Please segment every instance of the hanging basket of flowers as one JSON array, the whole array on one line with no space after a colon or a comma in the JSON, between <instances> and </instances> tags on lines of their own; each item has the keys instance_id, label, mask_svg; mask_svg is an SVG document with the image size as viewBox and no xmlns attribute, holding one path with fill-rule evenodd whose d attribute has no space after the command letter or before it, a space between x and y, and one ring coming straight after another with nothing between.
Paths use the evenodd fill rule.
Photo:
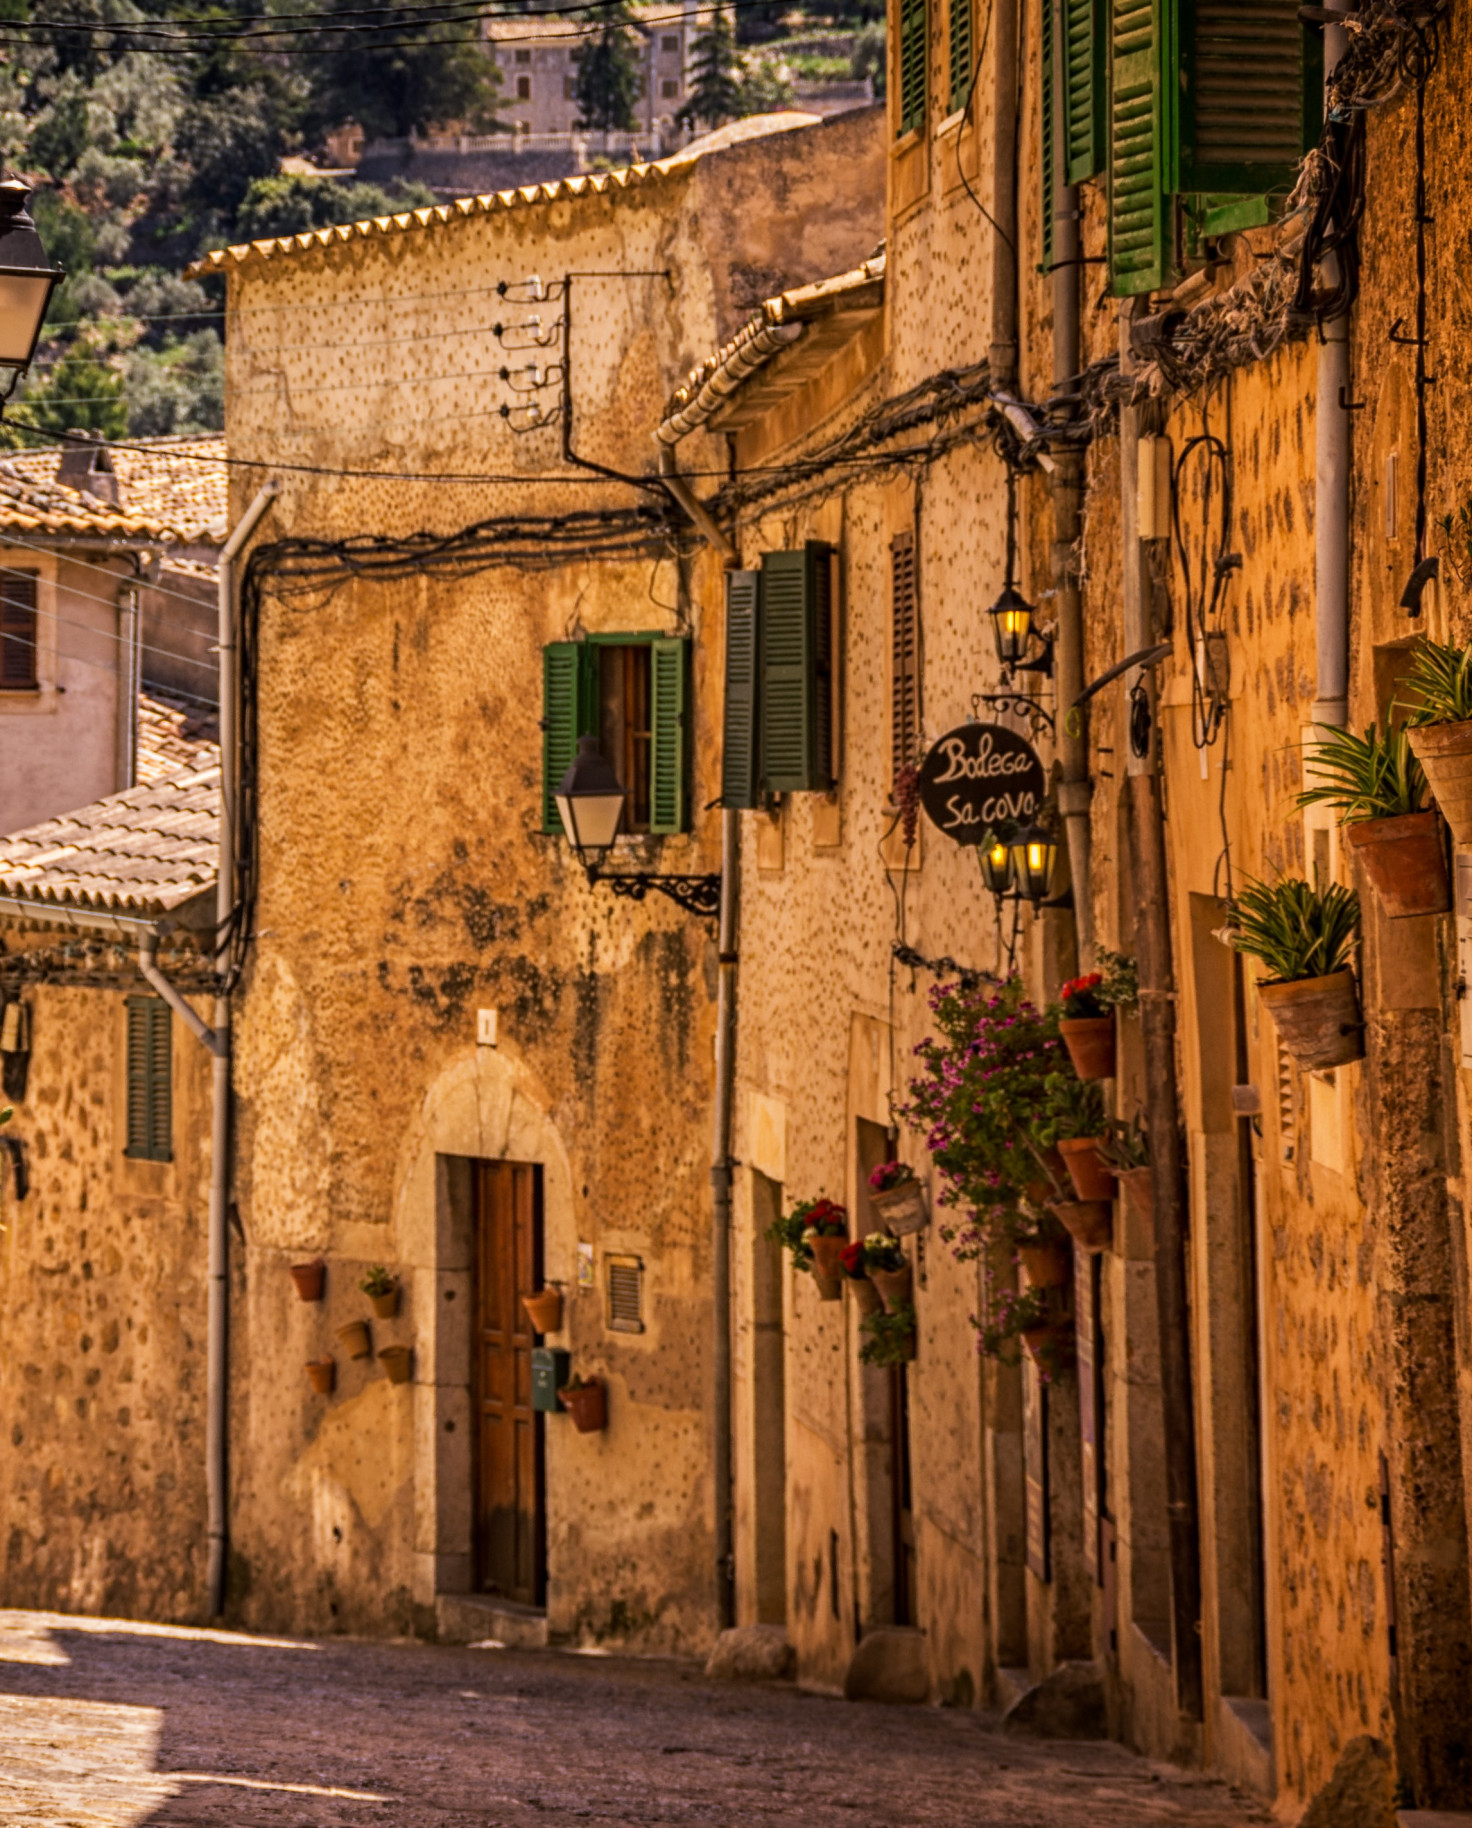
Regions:
<instances>
[{"instance_id":1,"label":"hanging basket of flowers","mask_svg":"<svg viewBox=\"0 0 1472 1828\"><path fill-rule=\"evenodd\" d=\"M1061 987L1059 1031L1078 1077L1086 1081L1108 1080L1116 1077L1117 1042L1115 1008L1136 1002L1138 996L1135 960L1124 955L1100 951L1100 969L1071 979Z\"/></svg>"},{"instance_id":2,"label":"hanging basket of flowers","mask_svg":"<svg viewBox=\"0 0 1472 1828\"><path fill-rule=\"evenodd\" d=\"M825 1196L813 1200L798 1202L789 1213L778 1218L768 1229L767 1235L789 1251L795 1267L812 1275L821 1299L835 1301L842 1298L844 1270L843 1253L849 1242L847 1210Z\"/></svg>"},{"instance_id":3,"label":"hanging basket of flowers","mask_svg":"<svg viewBox=\"0 0 1472 1828\"><path fill-rule=\"evenodd\" d=\"M869 1175L870 1205L894 1237L920 1232L929 1221L929 1207L923 1187L909 1164L896 1160L878 1165Z\"/></svg>"},{"instance_id":4,"label":"hanging basket of flowers","mask_svg":"<svg viewBox=\"0 0 1472 1828\"><path fill-rule=\"evenodd\" d=\"M844 1284L862 1317L882 1310L882 1301L877 1290L868 1275L865 1261L866 1245L865 1240L854 1240L845 1246L842 1256Z\"/></svg>"}]
</instances>

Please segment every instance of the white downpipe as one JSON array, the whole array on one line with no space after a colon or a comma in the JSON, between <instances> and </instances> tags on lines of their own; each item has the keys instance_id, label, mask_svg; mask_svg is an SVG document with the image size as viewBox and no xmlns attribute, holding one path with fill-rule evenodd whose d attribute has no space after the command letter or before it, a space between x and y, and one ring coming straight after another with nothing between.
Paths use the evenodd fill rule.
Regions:
<instances>
[{"instance_id":1,"label":"white downpipe","mask_svg":"<svg viewBox=\"0 0 1472 1828\"><path fill-rule=\"evenodd\" d=\"M228 1269L231 1013L227 994L215 998L213 1031L212 1144L208 1231L206 1471L208 1519L208 1592L210 1617L219 1617L224 1607L227 1535ZM221 762L221 809L216 906L217 938L216 967L222 974L228 963L228 924L234 908L238 766L236 629L233 563L277 494L280 486L272 479L259 490L230 535L221 553L218 577L219 722Z\"/></svg>"},{"instance_id":2,"label":"white downpipe","mask_svg":"<svg viewBox=\"0 0 1472 1828\"><path fill-rule=\"evenodd\" d=\"M1348 722L1349 660L1349 505L1351 457L1350 414L1346 407L1350 377L1349 318L1345 315L1323 324L1318 353L1316 393L1315 625L1316 639L1316 694L1310 715L1313 723L1343 726ZM1330 26L1324 32L1325 83L1348 43L1344 27ZM1338 278L1337 270L1325 274L1331 281ZM1338 269L1333 256L1326 265Z\"/></svg>"}]
</instances>

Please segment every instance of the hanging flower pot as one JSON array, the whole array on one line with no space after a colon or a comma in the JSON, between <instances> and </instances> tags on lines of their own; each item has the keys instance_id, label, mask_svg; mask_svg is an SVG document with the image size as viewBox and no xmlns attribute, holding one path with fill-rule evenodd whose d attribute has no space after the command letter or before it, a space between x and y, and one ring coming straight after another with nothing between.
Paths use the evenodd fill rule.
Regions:
<instances>
[{"instance_id":1,"label":"hanging flower pot","mask_svg":"<svg viewBox=\"0 0 1472 1828\"><path fill-rule=\"evenodd\" d=\"M383 1366L391 1383L396 1384L405 1384L410 1381L412 1369L412 1352L410 1348L402 1345L393 1345L381 1349L378 1355L379 1361Z\"/></svg>"},{"instance_id":2,"label":"hanging flower pot","mask_svg":"<svg viewBox=\"0 0 1472 1828\"><path fill-rule=\"evenodd\" d=\"M881 1189L870 1189L870 1203L876 1215L895 1237L919 1233L929 1221L929 1211L925 1191L921 1183L911 1175L907 1178L896 1179L892 1185Z\"/></svg>"},{"instance_id":3,"label":"hanging flower pot","mask_svg":"<svg viewBox=\"0 0 1472 1828\"><path fill-rule=\"evenodd\" d=\"M563 1308L563 1292L555 1287L545 1287L531 1295L523 1296L522 1302L534 1329L539 1335L559 1330L562 1324Z\"/></svg>"},{"instance_id":4,"label":"hanging flower pot","mask_svg":"<svg viewBox=\"0 0 1472 1828\"><path fill-rule=\"evenodd\" d=\"M1020 1338L1030 1357L1039 1364L1047 1368L1053 1355L1053 1349L1058 1330L1050 1323L1021 1331Z\"/></svg>"},{"instance_id":5,"label":"hanging flower pot","mask_svg":"<svg viewBox=\"0 0 1472 1828\"><path fill-rule=\"evenodd\" d=\"M347 1324L337 1330L337 1337L348 1357L355 1360L367 1358L371 1353L371 1338L368 1324L364 1321L359 1320Z\"/></svg>"},{"instance_id":6,"label":"hanging flower pot","mask_svg":"<svg viewBox=\"0 0 1472 1828\"><path fill-rule=\"evenodd\" d=\"M325 1282L326 1263L320 1259L313 1262L291 1266L290 1273L299 1299L305 1302L316 1302L322 1299Z\"/></svg>"},{"instance_id":7,"label":"hanging flower pot","mask_svg":"<svg viewBox=\"0 0 1472 1828\"><path fill-rule=\"evenodd\" d=\"M1260 984L1259 995L1273 1018L1285 1048L1303 1070L1322 1070L1358 1061L1364 1056L1363 1029L1354 973L1347 968L1328 976Z\"/></svg>"},{"instance_id":8,"label":"hanging flower pot","mask_svg":"<svg viewBox=\"0 0 1472 1828\"><path fill-rule=\"evenodd\" d=\"M1046 1243L1020 1243L1017 1248L1017 1255L1028 1288L1041 1289L1067 1286L1071 1268L1071 1252L1067 1245L1056 1242Z\"/></svg>"},{"instance_id":9,"label":"hanging flower pot","mask_svg":"<svg viewBox=\"0 0 1472 1828\"><path fill-rule=\"evenodd\" d=\"M1064 1157L1070 1179L1080 1201L1111 1200L1116 1192L1115 1177L1106 1166L1099 1152L1103 1137L1077 1137L1061 1139L1058 1146Z\"/></svg>"},{"instance_id":10,"label":"hanging flower pot","mask_svg":"<svg viewBox=\"0 0 1472 1828\"><path fill-rule=\"evenodd\" d=\"M1044 1207L1055 1197L1059 1187L1067 1184L1067 1175L1063 1158L1056 1147L1050 1147L1042 1152L1042 1162L1047 1174L1024 1184L1024 1196L1030 1204L1038 1208Z\"/></svg>"},{"instance_id":11,"label":"hanging flower pot","mask_svg":"<svg viewBox=\"0 0 1472 1828\"><path fill-rule=\"evenodd\" d=\"M842 1298L843 1268L843 1254L849 1243L847 1236L820 1236L811 1237L808 1241L813 1263L812 1276L822 1300L835 1301Z\"/></svg>"},{"instance_id":12,"label":"hanging flower pot","mask_svg":"<svg viewBox=\"0 0 1472 1828\"><path fill-rule=\"evenodd\" d=\"M1438 815L1433 809L1418 813L1360 821L1342 827L1343 837L1358 856L1390 919L1447 912L1451 903Z\"/></svg>"},{"instance_id":13,"label":"hanging flower pot","mask_svg":"<svg viewBox=\"0 0 1472 1828\"><path fill-rule=\"evenodd\" d=\"M1411 749L1422 766L1433 795L1457 845L1472 845L1472 720L1436 723L1410 727L1408 733Z\"/></svg>"},{"instance_id":14,"label":"hanging flower pot","mask_svg":"<svg viewBox=\"0 0 1472 1828\"><path fill-rule=\"evenodd\" d=\"M558 1399L572 1417L577 1431L581 1433L598 1432L606 1428L607 1416L605 1387L600 1380L590 1379L568 1383L558 1390Z\"/></svg>"},{"instance_id":15,"label":"hanging flower pot","mask_svg":"<svg viewBox=\"0 0 1472 1828\"><path fill-rule=\"evenodd\" d=\"M378 1265L371 1268L359 1284L360 1291L368 1297L377 1318L393 1318L397 1310L399 1286L397 1280L386 1266Z\"/></svg>"},{"instance_id":16,"label":"hanging flower pot","mask_svg":"<svg viewBox=\"0 0 1472 1828\"><path fill-rule=\"evenodd\" d=\"M1057 1202L1052 1209L1078 1246L1092 1255L1111 1246L1113 1231L1113 1208L1110 1200Z\"/></svg>"},{"instance_id":17,"label":"hanging flower pot","mask_svg":"<svg viewBox=\"0 0 1472 1828\"><path fill-rule=\"evenodd\" d=\"M1117 1171L1117 1177L1127 1202L1136 1218L1148 1225L1153 1225L1153 1194L1152 1169L1148 1165Z\"/></svg>"},{"instance_id":18,"label":"hanging flower pot","mask_svg":"<svg viewBox=\"0 0 1472 1828\"><path fill-rule=\"evenodd\" d=\"M1060 1019L1059 1030L1079 1079L1089 1081L1113 1079L1116 1072L1116 1032L1114 1015L1079 1017L1064 1017Z\"/></svg>"},{"instance_id":19,"label":"hanging flower pot","mask_svg":"<svg viewBox=\"0 0 1472 1828\"><path fill-rule=\"evenodd\" d=\"M870 1278L883 1300L885 1308L891 1313L910 1302L913 1288L913 1272L912 1267L907 1261L902 1268L892 1269L873 1268L869 1272Z\"/></svg>"},{"instance_id":20,"label":"hanging flower pot","mask_svg":"<svg viewBox=\"0 0 1472 1828\"><path fill-rule=\"evenodd\" d=\"M312 1389L320 1394L327 1395L333 1391L335 1380L335 1362L330 1356L320 1360L308 1361L305 1367Z\"/></svg>"},{"instance_id":21,"label":"hanging flower pot","mask_svg":"<svg viewBox=\"0 0 1472 1828\"><path fill-rule=\"evenodd\" d=\"M878 1291L868 1275L858 1277L846 1276L844 1280L849 1293L853 1299L862 1318L883 1310L883 1304Z\"/></svg>"}]
</instances>

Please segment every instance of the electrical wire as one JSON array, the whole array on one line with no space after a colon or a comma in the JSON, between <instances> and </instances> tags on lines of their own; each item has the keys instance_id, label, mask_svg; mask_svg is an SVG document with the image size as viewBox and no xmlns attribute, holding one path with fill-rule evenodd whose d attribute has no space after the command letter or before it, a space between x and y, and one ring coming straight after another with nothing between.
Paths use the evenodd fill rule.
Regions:
<instances>
[{"instance_id":1,"label":"electrical wire","mask_svg":"<svg viewBox=\"0 0 1472 1828\"><path fill-rule=\"evenodd\" d=\"M125 671L122 667L90 659L76 653L66 652L57 647L56 656L58 662L65 660L68 664L85 666L115 678L125 677ZM31 649L39 655L42 651L40 640L25 637L7 630L0 640ZM217 701L186 692L179 688L171 686L166 689L173 695L188 699L204 708L217 709ZM89 629L87 633L100 633Z\"/></svg>"},{"instance_id":2,"label":"electrical wire","mask_svg":"<svg viewBox=\"0 0 1472 1828\"><path fill-rule=\"evenodd\" d=\"M1241 565L1241 555L1230 551L1232 520L1232 460L1227 445L1208 430L1203 410L1203 431L1186 441L1172 471L1172 523L1183 583L1186 634L1192 674L1192 741L1199 750L1215 743L1227 710L1225 698L1207 690L1207 673L1212 664L1210 645L1223 637L1222 610L1228 580ZM1204 463L1199 489L1202 506L1198 564L1194 563L1183 523L1182 506L1187 466ZM1214 494L1218 500L1215 552L1211 553Z\"/></svg>"},{"instance_id":3,"label":"electrical wire","mask_svg":"<svg viewBox=\"0 0 1472 1828\"><path fill-rule=\"evenodd\" d=\"M957 132L957 169L969 198L1010 251L1015 265L1017 258L1016 244L983 203L974 190L960 155L960 143L967 126L971 121L972 106L979 82L986 51L992 17L994 0L988 0L981 42L974 73L968 91L961 124Z\"/></svg>"},{"instance_id":4,"label":"electrical wire","mask_svg":"<svg viewBox=\"0 0 1472 1828\"><path fill-rule=\"evenodd\" d=\"M98 639L120 644L125 643L126 637L64 616L57 610L43 608L38 604L33 613ZM176 649L139 641L136 645L143 651L166 657L200 671L212 674L217 672L217 662L199 660ZM57 593L96 603L116 612L118 606L115 600L101 597L67 586L56 585ZM0 640L16 639L6 630Z\"/></svg>"},{"instance_id":5,"label":"electrical wire","mask_svg":"<svg viewBox=\"0 0 1472 1828\"><path fill-rule=\"evenodd\" d=\"M155 592L198 607L208 603L204 597L195 598L151 584L145 576L128 576L75 557L68 550L64 556L66 565L97 571L130 588ZM8 532L0 531L0 544L8 549L17 548L51 557L57 556L57 548L44 546L25 541ZM60 592L116 608L115 599L83 591L73 585L56 583L54 587ZM198 634L197 626L164 618L150 618L160 626L188 634ZM0 579L18 567L0 567ZM160 648L160 652L174 651Z\"/></svg>"}]
</instances>

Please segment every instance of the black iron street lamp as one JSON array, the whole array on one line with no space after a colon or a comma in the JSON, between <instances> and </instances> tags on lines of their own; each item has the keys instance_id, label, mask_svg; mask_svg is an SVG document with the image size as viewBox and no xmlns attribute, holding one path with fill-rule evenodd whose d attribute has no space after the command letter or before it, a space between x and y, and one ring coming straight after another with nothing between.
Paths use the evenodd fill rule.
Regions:
<instances>
[{"instance_id":1,"label":"black iron street lamp","mask_svg":"<svg viewBox=\"0 0 1472 1828\"><path fill-rule=\"evenodd\" d=\"M992 619L999 659L1006 671L1031 671L1051 676L1053 669L1053 640L1035 627L1033 607L1010 580L988 612ZM1041 652L1031 661L1024 658L1034 640L1040 645Z\"/></svg>"},{"instance_id":2,"label":"black iron street lamp","mask_svg":"<svg viewBox=\"0 0 1472 1828\"><path fill-rule=\"evenodd\" d=\"M1056 840L1042 827L1032 825L1021 829L1010 842L1011 875L1018 895L1039 905L1046 901L1051 887L1058 851Z\"/></svg>"},{"instance_id":3,"label":"black iron street lamp","mask_svg":"<svg viewBox=\"0 0 1472 1828\"><path fill-rule=\"evenodd\" d=\"M0 370L8 370L9 386L0 387L0 400L8 398L32 360L52 294L63 275L60 269L50 266L43 243L26 207L31 188L14 177L0 181Z\"/></svg>"},{"instance_id":4,"label":"black iron street lamp","mask_svg":"<svg viewBox=\"0 0 1472 1828\"><path fill-rule=\"evenodd\" d=\"M978 854L984 886L997 897L1004 897L1013 891L1010 847L1005 840L992 834L983 843Z\"/></svg>"},{"instance_id":5,"label":"black iron street lamp","mask_svg":"<svg viewBox=\"0 0 1472 1828\"><path fill-rule=\"evenodd\" d=\"M719 913L721 875L662 875L646 872L605 872L603 865L617 835L627 797L611 764L600 755L597 738L586 734L579 739L577 756L563 776L554 796L563 828L591 884L606 882L617 896L641 902L651 889L664 894L685 911L703 918L713 918Z\"/></svg>"}]
</instances>

